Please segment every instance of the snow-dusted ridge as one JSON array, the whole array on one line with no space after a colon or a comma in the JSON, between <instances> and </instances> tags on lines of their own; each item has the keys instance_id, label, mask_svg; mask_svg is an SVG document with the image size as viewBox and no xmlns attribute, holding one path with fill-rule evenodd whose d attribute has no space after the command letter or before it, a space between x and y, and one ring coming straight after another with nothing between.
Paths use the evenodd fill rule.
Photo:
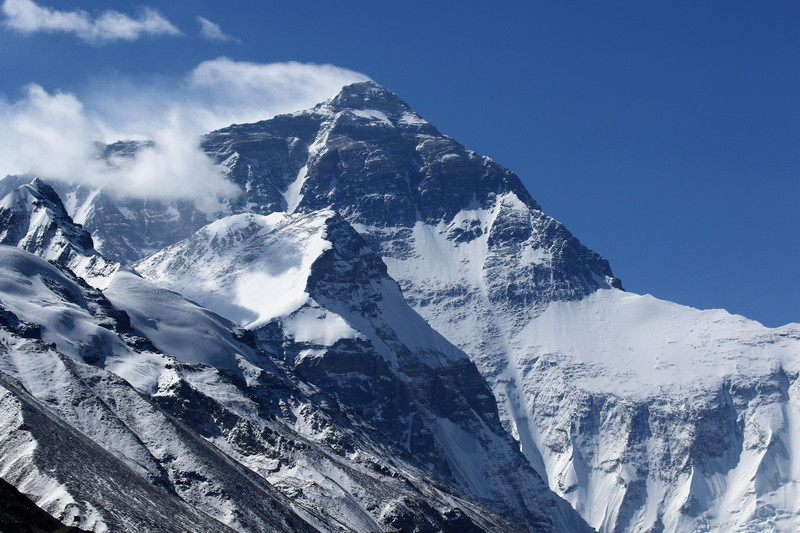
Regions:
<instances>
[{"instance_id":1,"label":"snow-dusted ridge","mask_svg":"<svg viewBox=\"0 0 800 533\"><path fill-rule=\"evenodd\" d=\"M7 283L0 286L0 385L19 382L61 427L68 436L76 432L114 456L102 474L91 474L91 460L77 468L71 455L53 450L52 430L29 417L24 421L34 434L25 438L10 406L0 443L4 477L13 481L51 513L97 531L134 529L150 522L142 517L149 505L180 507L148 527L148 531L183 531L190 524L217 524L204 526L206 531L244 531L377 530L401 523L438 524L437 528L456 530L459 523L512 531L516 528L420 470L402 450L385 441L383 434L331 404L313 387L290 377L271 358L236 339L248 337L224 319L124 269L115 274L108 291L115 305L131 306L129 325L100 294L62 270L24 251L0 245L0 268ZM127 491L141 499L123 508L101 490L83 491L83 476L135 477ZM75 349L73 338L60 336L59 324L76 323L92 335L104 335L102 343L92 342L92 357ZM52 463L36 454L40 448L66 471L75 470L77 477L39 475ZM175 331L200 329L193 345L179 346ZM26 399L9 384L2 400L14 403ZM180 360L158 351L173 347ZM192 518L198 511L217 519ZM137 336L139 332L152 334L153 342ZM51 309L50 316L39 313L39 307ZM80 439L72 445L86 448Z\"/></svg>"},{"instance_id":2,"label":"snow-dusted ridge","mask_svg":"<svg viewBox=\"0 0 800 533\"><path fill-rule=\"evenodd\" d=\"M182 246L180 256L173 259L175 247L163 250L136 265L137 270L156 282L165 282L170 288L212 309L245 327L255 329L275 318L295 311L309 299L305 287L312 263L330 246L324 239L324 220L333 214L323 212L309 216L293 216L282 213L274 213L266 216L247 213L227 217L209 224L192 237L191 246ZM231 261L231 257L244 257L239 263Z\"/></svg>"},{"instance_id":3,"label":"snow-dusted ridge","mask_svg":"<svg viewBox=\"0 0 800 533\"><path fill-rule=\"evenodd\" d=\"M94 250L94 245L90 234L72 223L66 210L59 197L50 186L38 179L34 179L28 184L23 179L15 184L13 179L7 179L12 187L0 201L0 244L17 246L40 256L68 267L94 286L100 288L107 286L108 279L117 269L119 265L107 260ZM12 188L18 183L18 188Z\"/></svg>"}]
</instances>

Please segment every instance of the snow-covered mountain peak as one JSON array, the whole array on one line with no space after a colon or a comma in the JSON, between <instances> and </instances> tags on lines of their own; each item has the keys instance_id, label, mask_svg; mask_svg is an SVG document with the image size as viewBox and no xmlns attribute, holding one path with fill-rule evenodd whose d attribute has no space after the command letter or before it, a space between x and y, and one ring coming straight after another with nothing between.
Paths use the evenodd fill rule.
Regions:
<instances>
[{"instance_id":1,"label":"snow-covered mountain peak","mask_svg":"<svg viewBox=\"0 0 800 533\"><path fill-rule=\"evenodd\" d=\"M52 188L38 177L28 183L24 183L9 192L0 202L0 214L3 218L0 227L0 243L18 245L25 248L37 245L35 241L44 239L43 232L55 229L54 226L63 226L56 228L62 231L68 230L68 234L64 235L64 245L71 245L84 253L93 247L93 242L90 234L73 224L60 198ZM47 258L56 260L58 256Z\"/></svg>"},{"instance_id":2,"label":"snow-covered mountain peak","mask_svg":"<svg viewBox=\"0 0 800 533\"><path fill-rule=\"evenodd\" d=\"M48 260L53 261L67 267L96 287L105 287L111 274L117 269L118 265L105 259L95 251L91 235L80 226L74 223L54 189L42 180L36 178L11 189L0 201L0 243L20 247ZM14 184L14 177L5 179Z\"/></svg>"},{"instance_id":3,"label":"snow-covered mountain peak","mask_svg":"<svg viewBox=\"0 0 800 533\"><path fill-rule=\"evenodd\" d=\"M411 111L410 106L389 90L371 81L351 84L343 87L339 93L325 104L335 112L346 110L377 110L390 115Z\"/></svg>"},{"instance_id":4,"label":"snow-covered mountain peak","mask_svg":"<svg viewBox=\"0 0 800 533\"><path fill-rule=\"evenodd\" d=\"M129 311L133 326L174 359L155 353L150 361L128 352L132 365L112 367L141 386L158 378L156 397L269 479L278 481L312 523L328 524L307 503L333 485L326 466L271 451L257 412L269 395L269 413L292 421L294 429L316 440L341 444L304 405L314 390L382 432L388 444L474 499L534 530L584 525L543 487L534 472L600 532L798 530L800 336L796 324L772 329L722 311L702 311L622 291L606 259L582 245L562 224L545 214L514 173L441 134L392 93L370 82L346 86L339 95L317 107L253 124L236 125L207 134L202 147L245 193L228 201L228 210L215 222L189 204L132 201L59 185L69 210L116 259L134 262L146 280L127 270L119 271L105 292L114 304ZM298 401L270 396L277 370L268 373L269 361L283 369L309 394ZM376 511L392 517L379 523L404 528L395 501L385 510L364 509L361 502L342 523L369 525ZM34 308L15 296L9 336L36 331ZM22 189L4 200L0 212L38 213ZM65 306L32 279L42 305ZM180 329L199 329L191 343L182 341ZM0 194L9 193L21 183L2 180ZM312 483L299 479L307 466L318 477ZM24 285L24 273L11 270L9 278ZM74 315L96 325L83 308ZM246 385L249 401L233 390ZM43 339L54 339L52 329L42 328Z\"/></svg>"},{"instance_id":5,"label":"snow-covered mountain peak","mask_svg":"<svg viewBox=\"0 0 800 533\"><path fill-rule=\"evenodd\" d=\"M35 177L28 183L21 184L16 190L9 193L0 203L0 209L11 209L18 212L31 210L34 204L44 205L53 212L53 216L68 216L60 199L53 189L47 184L39 178Z\"/></svg>"}]
</instances>

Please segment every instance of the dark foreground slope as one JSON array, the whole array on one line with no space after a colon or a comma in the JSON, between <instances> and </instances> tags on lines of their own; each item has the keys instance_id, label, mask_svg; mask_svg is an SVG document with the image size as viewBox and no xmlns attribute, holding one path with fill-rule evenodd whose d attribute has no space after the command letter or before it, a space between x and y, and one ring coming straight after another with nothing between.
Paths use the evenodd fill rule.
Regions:
<instances>
[{"instance_id":1,"label":"dark foreground slope","mask_svg":"<svg viewBox=\"0 0 800 533\"><path fill-rule=\"evenodd\" d=\"M0 478L0 530L10 533L86 533L86 531L73 526L66 526L38 507L27 497L18 491L15 487Z\"/></svg>"}]
</instances>

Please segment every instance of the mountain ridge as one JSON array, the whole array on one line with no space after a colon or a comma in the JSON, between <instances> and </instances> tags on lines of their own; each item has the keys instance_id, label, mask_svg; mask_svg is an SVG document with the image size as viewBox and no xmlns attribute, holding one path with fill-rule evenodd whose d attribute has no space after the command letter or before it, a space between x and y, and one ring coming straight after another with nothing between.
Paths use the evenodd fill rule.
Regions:
<instances>
[{"instance_id":1,"label":"mountain ridge","mask_svg":"<svg viewBox=\"0 0 800 533\"><path fill-rule=\"evenodd\" d=\"M433 531L460 531L472 527L487 531L514 531L518 527L459 495L457 491L416 467L408 455L384 440L384 435L360 421L333 400L312 398L322 396L312 386L287 375L271 357L237 342L249 336L230 323L171 292L147 283L128 268L117 270L106 290L113 304L61 266L45 262L20 249L0 245L0 267L5 268L0 300L19 314L3 312L12 339L18 330L30 336L41 335L72 355L58 354L58 364L14 341L0 359L2 370L25 380L26 387L58 408L67 426L98 419L82 429L146 477L150 483L163 484L163 477L185 504L214 508L215 516L238 530L256 530L270 514L261 505L230 504L248 494L224 488L235 470L279 487L278 493L292 495L280 505L303 517L295 526L270 526L279 530L299 531L303 522L325 530L379 529L383 527L413 527ZM186 453L187 432L197 432L219 450L212 453L248 467L209 466L220 459L205 458L199 472L195 457L202 457L210 451ZM56 326L67 319L105 340L88 344L89 350L74 343L75 338ZM335 506L319 509L311 502L334 497L343 478L360 496L348 495ZM211 335L191 349L174 345L173 336L184 337L195 326ZM114 523L104 514L80 513L82 526L95 528ZM172 416L190 426L177 433L163 422ZM98 494L88 498L89 505L105 510L110 502ZM103 405L124 407L101 408L102 416L87 408L99 393ZM156 404L131 401L130 384ZM52 370L65 365L75 370L51 380ZM156 346L169 349L187 362L160 355ZM47 498L47 487L29 489L36 499ZM55 320L42 316L37 310L47 307L58 313ZM219 486L205 496L197 490L207 484ZM233 352L233 358L219 360L218 350ZM174 435L170 444L161 441L160 433ZM131 313L114 313L115 306L131 308ZM12 445L4 454L26 454ZM85 362L112 370L125 381ZM79 375L88 371L91 390ZM111 316L118 321L97 328ZM104 379L111 379L112 387L100 386ZM49 507L52 513L63 514L64 509ZM121 426L129 437L119 438ZM175 455L163 450L183 449ZM65 489L68 494L75 494L75 487ZM208 355L198 358L198 348ZM9 437L19 433L11 427Z\"/></svg>"}]
</instances>

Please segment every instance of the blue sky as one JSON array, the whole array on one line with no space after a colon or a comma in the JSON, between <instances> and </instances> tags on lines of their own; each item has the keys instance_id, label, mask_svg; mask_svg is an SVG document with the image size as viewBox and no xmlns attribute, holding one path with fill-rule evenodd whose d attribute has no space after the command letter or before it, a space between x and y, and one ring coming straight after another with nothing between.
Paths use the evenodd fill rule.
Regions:
<instances>
[{"instance_id":1,"label":"blue sky","mask_svg":"<svg viewBox=\"0 0 800 533\"><path fill-rule=\"evenodd\" d=\"M253 117L303 103L341 80L362 73L397 93L443 132L517 172L546 212L565 223L585 244L607 257L627 289L702 308L722 307L773 326L800 319L800 67L800 4L793 2L598 2L427 2L382 3L355 1L329 2L175 1L145 2L62 0L4 0L0 43L0 100L8 114L33 99L28 83L38 84L48 99L65 92L60 103L89 117L81 126L104 135L133 131L137 112L145 115L137 132L147 135L155 117L166 113L158 99L183 107L183 115L199 116L198 106L206 104L216 112L198 123ZM334 65L346 70L261 69L259 65L292 62ZM255 84L289 75L291 83L260 97ZM299 84L311 72L320 90L302 93ZM233 97L253 101L245 110L225 105ZM184 131L160 124L155 135ZM217 78L225 75L240 78L235 84Z\"/></svg>"}]
</instances>

